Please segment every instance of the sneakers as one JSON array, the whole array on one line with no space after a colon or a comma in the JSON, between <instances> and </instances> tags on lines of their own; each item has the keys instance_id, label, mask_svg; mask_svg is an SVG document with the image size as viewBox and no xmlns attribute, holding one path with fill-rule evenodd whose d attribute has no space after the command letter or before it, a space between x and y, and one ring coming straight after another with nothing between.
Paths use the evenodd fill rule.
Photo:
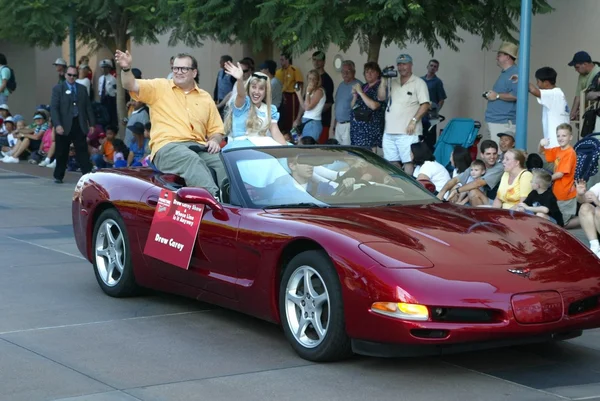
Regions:
<instances>
[{"instance_id":1,"label":"sneakers","mask_svg":"<svg viewBox=\"0 0 600 401\"><path fill-rule=\"evenodd\" d=\"M56 167L56 160L53 160L53 161L45 166L48 168L52 168L52 169Z\"/></svg>"},{"instance_id":2,"label":"sneakers","mask_svg":"<svg viewBox=\"0 0 600 401\"><path fill-rule=\"evenodd\" d=\"M5 163L19 163L19 159L11 156L5 156L1 161Z\"/></svg>"},{"instance_id":3,"label":"sneakers","mask_svg":"<svg viewBox=\"0 0 600 401\"><path fill-rule=\"evenodd\" d=\"M50 162L48 158L46 158L38 164L38 166L43 167L47 166Z\"/></svg>"}]
</instances>

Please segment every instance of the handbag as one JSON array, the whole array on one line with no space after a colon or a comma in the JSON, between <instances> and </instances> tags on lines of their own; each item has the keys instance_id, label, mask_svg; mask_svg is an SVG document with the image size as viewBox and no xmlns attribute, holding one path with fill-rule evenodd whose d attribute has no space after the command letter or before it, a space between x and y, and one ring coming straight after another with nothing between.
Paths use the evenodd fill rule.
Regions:
<instances>
[{"instance_id":1,"label":"handbag","mask_svg":"<svg viewBox=\"0 0 600 401\"><path fill-rule=\"evenodd\" d=\"M367 122L370 121L373 111L370 109L366 109L356 108L358 109L354 109L354 116L355 120L363 122Z\"/></svg>"}]
</instances>

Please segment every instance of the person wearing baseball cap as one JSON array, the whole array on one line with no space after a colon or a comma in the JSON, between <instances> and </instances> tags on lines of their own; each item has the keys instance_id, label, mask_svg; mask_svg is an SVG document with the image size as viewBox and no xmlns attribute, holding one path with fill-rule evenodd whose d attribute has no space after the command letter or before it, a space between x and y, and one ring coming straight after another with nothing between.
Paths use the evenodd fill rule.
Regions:
<instances>
[{"instance_id":1,"label":"person wearing baseball cap","mask_svg":"<svg viewBox=\"0 0 600 401\"><path fill-rule=\"evenodd\" d=\"M64 58L60 57L56 59L56 60L53 64L55 67L58 74L58 82L59 84L65 81L65 75L67 67L67 64Z\"/></svg>"},{"instance_id":2,"label":"person wearing baseball cap","mask_svg":"<svg viewBox=\"0 0 600 401\"><path fill-rule=\"evenodd\" d=\"M510 132L498 133L497 136L499 138L499 142L498 163L502 164L503 156L509 149L515 148L515 140L514 133Z\"/></svg>"},{"instance_id":3,"label":"person wearing baseball cap","mask_svg":"<svg viewBox=\"0 0 600 401\"><path fill-rule=\"evenodd\" d=\"M126 127L133 133L134 137L130 144L129 142L129 147L130 151L128 156L127 165L130 166L142 166L141 160L150 154L149 144L149 140L145 138L144 133L145 127L143 123L139 122L135 122L134 124Z\"/></svg>"},{"instance_id":4,"label":"person wearing baseball cap","mask_svg":"<svg viewBox=\"0 0 600 401\"><path fill-rule=\"evenodd\" d=\"M411 148L411 144L419 142L419 136L423 133L422 119L427 113L430 107L429 90L424 80L412 73L413 59L409 54L400 54L396 60L398 76L392 78L383 77L377 93L378 101L387 101L387 108L384 104L380 107L385 107L385 125L382 146L385 159L398 165L402 163L404 171L413 176L414 166ZM388 98L387 87L392 88Z\"/></svg>"},{"instance_id":5,"label":"person wearing baseball cap","mask_svg":"<svg viewBox=\"0 0 600 401\"><path fill-rule=\"evenodd\" d=\"M585 51L577 51L574 55L572 60L568 64L568 66L572 66L577 71L579 75L576 89L576 93L571 110L570 117L571 120L579 120L580 104L580 98L581 92L589 88L593 84L593 79L600 71L600 67L593 62L591 56ZM587 100L597 100L600 94L588 93Z\"/></svg>"}]
</instances>

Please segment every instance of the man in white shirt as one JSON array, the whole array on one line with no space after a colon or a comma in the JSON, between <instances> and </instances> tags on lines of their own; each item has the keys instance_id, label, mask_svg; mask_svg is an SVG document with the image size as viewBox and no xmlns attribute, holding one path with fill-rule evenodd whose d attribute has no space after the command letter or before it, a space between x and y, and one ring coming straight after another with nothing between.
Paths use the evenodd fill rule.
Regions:
<instances>
[{"instance_id":1,"label":"man in white shirt","mask_svg":"<svg viewBox=\"0 0 600 401\"><path fill-rule=\"evenodd\" d=\"M536 81L536 86L529 82L529 92L537 98L538 103L542 105L542 116L543 134L544 138L548 139L549 144L545 148L551 148L559 146L556 133L556 128L563 123L569 123L569 116L570 118L569 107L566 98L562 90L556 86L557 73L552 67L542 67L536 71L535 75Z\"/></svg>"},{"instance_id":2,"label":"man in white shirt","mask_svg":"<svg viewBox=\"0 0 600 401\"><path fill-rule=\"evenodd\" d=\"M425 81L412 73L413 59L409 54L400 54L396 60L398 72L398 76L393 78L383 78L378 90L378 100L383 101L388 100L385 116L385 126L383 140L384 159L396 164L403 163L404 172L412 176L414 169L411 156L411 144L418 142L423 130L421 121L430 108L429 90ZM391 80L391 93L387 94L388 80Z\"/></svg>"},{"instance_id":3,"label":"man in white shirt","mask_svg":"<svg viewBox=\"0 0 600 401\"><path fill-rule=\"evenodd\" d=\"M101 104L105 107L109 115L110 124L108 125L118 126L117 105L116 99L117 83L116 78L111 74L111 70L113 67L112 61L108 59L104 59L100 63L103 73L99 78L98 83L98 92Z\"/></svg>"}]
</instances>

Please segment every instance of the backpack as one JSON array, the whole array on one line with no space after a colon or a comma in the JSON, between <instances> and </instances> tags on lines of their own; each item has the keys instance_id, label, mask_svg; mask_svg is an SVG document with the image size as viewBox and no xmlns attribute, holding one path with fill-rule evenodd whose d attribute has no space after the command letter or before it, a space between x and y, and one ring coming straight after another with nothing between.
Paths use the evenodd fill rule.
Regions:
<instances>
[{"instance_id":1,"label":"backpack","mask_svg":"<svg viewBox=\"0 0 600 401\"><path fill-rule=\"evenodd\" d=\"M10 72L10 77L7 81L7 83L6 88L10 91L8 92L12 93L16 90L17 86L15 75L13 69L7 66L2 67L4 68L8 68Z\"/></svg>"},{"instance_id":2,"label":"backpack","mask_svg":"<svg viewBox=\"0 0 600 401\"><path fill-rule=\"evenodd\" d=\"M577 142L574 147L577 157L575 173L575 182L582 179L587 182L591 177L595 176L598 172L600 156L600 141L593 137L586 137Z\"/></svg>"}]
</instances>

